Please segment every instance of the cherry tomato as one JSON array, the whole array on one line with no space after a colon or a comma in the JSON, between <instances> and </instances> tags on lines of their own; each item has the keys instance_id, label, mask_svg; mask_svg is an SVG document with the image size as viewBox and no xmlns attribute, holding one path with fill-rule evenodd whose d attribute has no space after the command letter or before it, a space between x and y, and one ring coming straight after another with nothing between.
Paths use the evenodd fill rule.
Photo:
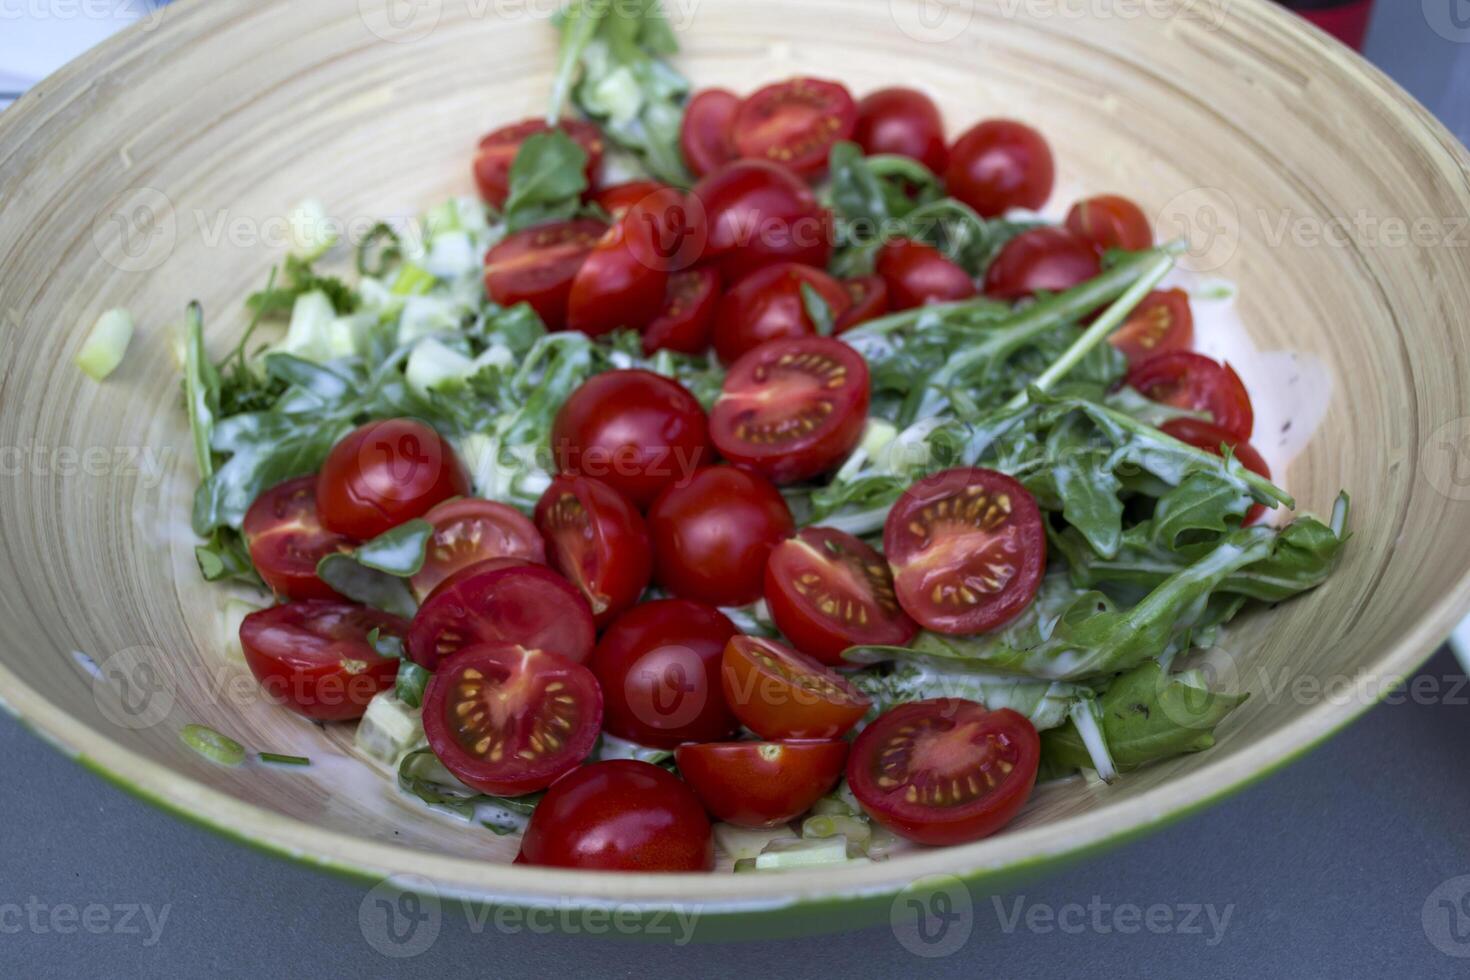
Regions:
<instances>
[{"instance_id":1,"label":"cherry tomato","mask_svg":"<svg viewBox=\"0 0 1470 980\"><path fill-rule=\"evenodd\" d=\"M474 165L474 175L481 197L492 206L499 208L503 206L508 195L510 169L523 142L530 136L550 131L550 127L544 119L530 119L493 131L481 140ZM586 173L590 184L595 184L604 148L604 142L600 130L590 123L574 120L564 120L556 127L577 142L588 155Z\"/></svg>"},{"instance_id":2,"label":"cherry tomato","mask_svg":"<svg viewBox=\"0 0 1470 980\"><path fill-rule=\"evenodd\" d=\"M836 319L835 330L838 334L890 312L890 303L887 285L880 276L874 275L843 281L842 284L848 295L847 309Z\"/></svg>"},{"instance_id":3,"label":"cherry tomato","mask_svg":"<svg viewBox=\"0 0 1470 980\"><path fill-rule=\"evenodd\" d=\"M1157 354L1165 351L1188 349L1193 341L1193 317L1187 293L1179 289L1151 292L1139 305L1124 324L1109 338L1112 345L1126 355L1131 366Z\"/></svg>"},{"instance_id":4,"label":"cherry tomato","mask_svg":"<svg viewBox=\"0 0 1470 980\"><path fill-rule=\"evenodd\" d=\"M670 486L648 511L655 558L655 581L675 595L720 606L743 606L761 597L765 564L773 547L794 532L794 523L788 506L776 487L760 476L726 465L699 470L688 482Z\"/></svg>"},{"instance_id":5,"label":"cherry tomato","mask_svg":"<svg viewBox=\"0 0 1470 980\"><path fill-rule=\"evenodd\" d=\"M969 274L933 246L906 238L897 238L886 242L878 252L876 270L887 285L890 305L897 310L906 310L933 302L948 302L971 298L979 292Z\"/></svg>"},{"instance_id":6,"label":"cherry tomato","mask_svg":"<svg viewBox=\"0 0 1470 980\"><path fill-rule=\"evenodd\" d=\"M758 270L743 279L720 300L716 315L714 329L714 347L722 363L729 365L762 344L776 339L809 336L817 333L817 327L807 312L803 285L813 288L826 304L834 322L846 311L849 300L847 291L838 281L819 269L794 263L778 263Z\"/></svg>"},{"instance_id":7,"label":"cherry tomato","mask_svg":"<svg viewBox=\"0 0 1470 980\"><path fill-rule=\"evenodd\" d=\"M267 491L257 498L246 513L242 527L252 562L260 576L276 595L292 599L341 598L316 573L317 564L327 555L352 550L353 539L324 529L319 519L316 504L317 477L313 475L287 481Z\"/></svg>"},{"instance_id":8,"label":"cherry tomato","mask_svg":"<svg viewBox=\"0 0 1470 980\"><path fill-rule=\"evenodd\" d=\"M443 662L426 686L423 701L423 725L430 749L450 773L470 787L492 795L518 796L544 789L581 763L596 745L601 729L602 693L590 670L553 653L506 643L467 646Z\"/></svg>"},{"instance_id":9,"label":"cherry tomato","mask_svg":"<svg viewBox=\"0 0 1470 980\"><path fill-rule=\"evenodd\" d=\"M833 229L831 213L818 203L810 187L783 167L761 161L737 161L710 173L694 186L692 193L703 209L708 234L703 258L718 267L726 284L732 284L765 265L788 261L825 269L832 253Z\"/></svg>"},{"instance_id":10,"label":"cherry tomato","mask_svg":"<svg viewBox=\"0 0 1470 980\"><path fill-rule=\"evenodd\" d=\"M485 644L508 643L555 653L577 664L587 659L595 643L595 627L587 602L573 586L546 567L512 559L491 559L461 569L442 582L416 611L405 647L410 659L432 672L443 660L464 647Z\"/></svg>"},{"instance_id":11,"label":"cherry tomato","mask_svg":"<svg viewBox=\"0 0 1470 980\"><path fill-rule=\"evenodd\" d=\"M826 171L831 146L851 137L857 120L857 108L848 90L842 84L811 78L800 77L761 88L742 102L733 122L733 141L740 157L765 160L783 165L801 175L817 175Z\"/></svg>"},{"instance_id":12,"label":"cherry tomato","mask_svg":"<svg viewBox=\"0 0 1470 980\"><path fill-rule=\"evenodd\" d=\"M1175 418L1161 426L1161 431L1183 442L1218 455L1223 455L1221 446L1228 447L1243 466L1267 480L1271 479L1270 468L1262 456L1249 442L1240 440L1228 431L1210 423L1190 418ZM1267 511L1265 506L1258 503L1252 505L1245 516L1244 524L1252 524Z\"/></svg>"},{"instance_id":13,"label":"cherry tomato","mask_svg":"<svg viewBox=\"0 0 1470 980\"><path fill-rule=\"evenodd\" d=\"M820 336L767 342L746 354L731 367L711 415L711 434L718 451L729 461L783 485L814 478L840 465L862 439L870 398L870 378L866 362L855 350L840 341Z\"/></svg>"},{"instance_id":14,"label":"cherry tomato","mask_svg":"<svg viewBox=\"0 0 1470 980\"><path fill-rule=\"evenodd\" d=\"M598 627L603 627L639 600L652 575L652 553L645 522L635 507L618 492L599 480L577 476L560 476L550 484L536 507L536 525L550 544L551 565L578 588L588 602Z\"/></svg>"},{"instance_id":15,"label":"cherry tomato","mask_svg":"<svg viewBox=\"0 0 1470 980\"><path fill-rule=\"evenodd\" d=\"M857 645L907 646L919 627L899 606L894 590L894 578L885 558L860 539L839 530L810 526L773 550L765 572L765 598L776 626L798 649L828 665L843 666L842 651Z\"/></svg>"},{"instance_id":16,"label":"cherry tomato","mask_svg":"<svg viewBox=\"0 0 1470 980\"><path fill-rule=\"evenodd\" d=\"M404 619L362 606L334 600L314 599L294 602L251 613L242 622L239 635L246 662L267 694L295 712L319 721L339 721L361 717L373 696L394 685L400 661L378 654L366 638L376 628L382 635L402 638L410 626Z\"/></svg>"},{"instance_id":17,"label":"cherry tomato","mask_svg":"<svg viewBox=\"0 0 1470 980\"><path fill-rule=\"evenodd\" d=\"M451 445L430 426L411 419L402 418L364 424L333 446L319 474L315 490L318 513L326 529L361 540L369 540L413 518L421 517L438 503L470 493L469 477Z\"/></svg>"},{"instance_id":18,"label":"cherry tomato","mask_svg":"<svg viewBox=\"0 0 1470 980\"><path fill-rule=\"evenodd\" d=\"M740 98L725 89L707 89L696 94L686 106L680 133L680 145L685 162L696 177L701 177L736 159L737 155L731 136L734 120L741 104Z\"/></svg>"},{"instance_id":19,"label":"cherry tomato","mask_svg":"<svg viewBox=\"0 0 1470 980\"><path fill-rule=\"evenodd\" d=\"M485 260L485 279L487 294L497 304L508 307L524 301L531 305L548 329L554 331L565 328L569 298L577 273L607 231L607 226L594 219L577 219L532 227L509 235L487 253Z\"/></svg>"},{"instance_id":20,"label":"cherry tomato","mask_svg":"<svg viewBox=\"0 0 1470 980\"><path fill-rule=\"evenodd\" d=\"M1014 619L1029 605L1037 593L1046 564L1046 541L1042 516L1033 497L1020 483L1001 473L983 468L945 470L911 485L891 510L884 529L884 550L895 571L895 590L900 606L924 628L950 634L974 634L996 628Z\"/></svg>"},{"instance_id":21,"label":"cherry tomato","mask_svg":"<svg viewBox=\"0 0 1470 980\"><path fill-rule=\"evenodd\" d=\"M608 871L712 871L715 857L711 825L696 796L680 779L658 766L635 760L613 760L586 765L572 772L552 786L535 809L522 840L517 863Z\"/></svg>"},{"instance_id":22,"label":"cherry tomato","mask_svg":"<svg viewBox=\"0 0 1470 980\"><path fill-rule=\"evenodd\" d=\"M858 116L853 138L867 155L896 154L917 160L935 174L943 176L950 158L945 140L943 119L933 101L926 94L910 88L892 87L872 92L858 103Z\"/></svg>"},{"instance_id":23,"label":"cherry tomato","mask_svg":"<svg viewBox=\"0 0 1470 980\"><path fill-rule=\"evenodd\" d=\"M846 741L731 742L680 745L674 752L679 771L709 813L720 820L743 827L773 828L806 813L818 799L830 792L840 778L849 751Z\"/></svg>"},{"instance_id":24,"label":"cherry tomato","mask_svg":"<svg viewBox=\"0 0 1470 980\"><path fill-rule=\"evenodd\" d=\"M715 608L692 601L673 599L648 602L633 607L610 626L596 647L589 665L602 687L606 700L605 728L612 734L647 746L670 748L686 741L708 741L729 738L738 731L738 722L725 701L720 676L722 655L727 641L737 632L733 624Z\"/></svg>"},{"instance_id":25,"label":"cherry tomato","mask_svg":"<svg viewBox=\"0 0 1470 980\"><path fill-rule=\"evenodd\" d=\"M669 277L668 269L648 261L665 199L683 199L675 190L662 190L631 204L598 241L574 276L567 299L567 328L596 337L620 328L640 330L652 321L662 308Z\"/></svg>"},{"instance_id":26,"label":"cherry tomato","mask_svg":"<svg viewBox=\"0 0 1470 980\"><path fill-rule=\"evenodd\" d=\"M1007 120L988 120L980 123L959 137L951 149L944 180L950 193L986 218L996 217L1013 208L1037 210L1045 204L1053 188L1055 176L1053 156L1045 139L1034 129L1018 122Z\"/></svg>"},{"instance_id":27,"label":"cherry tomato","mask_svg":"<svg viewBox=\"0 0 1470 980\"><path fill-rule=\"evenodd\" d=\"M552 450L561 473L596 477L629 498L637 507L646 508L666 486L688 477L712 457L707 418L697 400L677 382L645 370L619 370L595 375L578 388L559 411L552 429Z\"/></svg>"},{"instance_id":28,"label":"cherry tomato","mask_svg":"<svg viewBox=\"0 0 1470 980\"><path fill-rule=\"evenodd\" d=\"M1065 227L1078 237L1091 243L1101 252L1113 249L1137 251L1153 246L1154 238L1150 223L1139 207L1131 201L1120 196L1104 195L1080 201L1073 206L1066 217Z\"/></svg>"},{"instance_id":29,"label":"cherry tomato","mask_svg":"<svg viewBox=\"0 0 1470 980\"><path fill-rule=\"evenodd\" d=\"M765 739L825 739L841 737L860 721L871 706L871 700L846 679L809 656L768 639L736 635L727 643L722 660L722 678L726 701L744 725Z\"/></svg>"},{"instance_id":30,"label":"cherry tomato","mask_svg":"<svg viewBox=\"0 0 1470 980\"><path fill-rule=\"evenodd\" d=\"M625 216L631 207L646 200L651 196L671 189L658 181L644 179L625 182L599 189L593 197L593 201L606 212L615 222Z\"/></svg>"},{"instance_id":31,"label":"cherry tomato","mask_svg":"<svg viewBox=\"0 0 1470 980\"><path fill-rule=\"evenodd\" d=\"M847 779L855 797L870 816L896 834L925 845L951 845L977 840L998 831L1012 820L1028 800L1035 782L1040 758L1040 739L1030 720L1009 708L991 712L976 702L960 699L935 699L902 704L885 713L863 731L853 745L847 764Z\"/></svg>"},{"instance_id":32,"label":"cherry tomato","mask_svg":"<svg viewBox=\"0 0 1470 980\"><path fill-rule=\"evenodd\" d=\"M471 498L459 498L439 504L423 516L435 527L427 548L423 567L410 580L411 588L420 603L443 581L459 570L469 565L494 558L513 558L536 564L545 564L547 560L545 542L534 524L514 508L494 501Z\"/></svg>"},{"instance_id":33,"label":"cherry tomato","mask_svg":"<svg viewBox=\"0 0 1470 980\"><path fill-rule=\"evenodd\" d=\"M1191 351L1173 350L1155 355L1130 368L1126 383L1153 400L1191 411L1209 412L1215 425L1228 432L1236 442L1248 441L1253 430L1254 414L1249 395L1233 368Z\"/></svg>"},{"instance_id":34,"label":"cherry tomato","mask_svg":"<svg viewBox=\"0 0 1470 980\"><path fill-rule=\"evenodd\" d=\"M1028 297L1039 291L1060 292L1096 277L1102 272L1098 254L1091 245L1065 230L1041 227L1022 232L1005 244L987 269L983 292L996 299L1016 300Z\"/></svg>"},{"instance_id":35,"label":"cherry tomato","mask_svg":"<svg viewBox=\"0 0 1470 980\"><path fill-rule=\"evenodd\" d=\"M661 313L643 331L643 349L647 356L661 349L690 354L702 354L709 346L711 330L721 295L719 274L711 268L699 268L676 273L670 278Z\"/></svg>"}]
</instances>

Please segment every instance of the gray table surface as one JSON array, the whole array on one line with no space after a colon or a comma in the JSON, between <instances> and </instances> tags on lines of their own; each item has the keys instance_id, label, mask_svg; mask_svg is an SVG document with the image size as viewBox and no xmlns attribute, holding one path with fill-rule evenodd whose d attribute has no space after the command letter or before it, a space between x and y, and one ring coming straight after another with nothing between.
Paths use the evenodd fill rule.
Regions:
<instances>
[{"instance_id":1,"label":"gray table surface","mask_svg":"<svg viewBox=\"0 0 1470 980\"><path fill-rule=\"evenodd\" d=\"M927 953L952 948L948 955L918 959L886 925L840 936L685 948L579 935L538 934L529 923L484 921L445 905L434 941L412 959L387 958L361 915L375 906L361 886L268 857L153 809L68 762L6 716L0 724L0 977L223 977L313 975L365 977L401 972L448 976L693 976L966 977L1470 977L1470 785L1464 760L1470 743L1470 690L1460 666L1442 650L1405 696L1377 707L1334 741L1230 800L1153 835L1026 886L1001 901L978 901L964 920L969 935L950 932ZM1470 2L1382 0L1367 53L1470 141Z\"/></svg>"}]
</instances>

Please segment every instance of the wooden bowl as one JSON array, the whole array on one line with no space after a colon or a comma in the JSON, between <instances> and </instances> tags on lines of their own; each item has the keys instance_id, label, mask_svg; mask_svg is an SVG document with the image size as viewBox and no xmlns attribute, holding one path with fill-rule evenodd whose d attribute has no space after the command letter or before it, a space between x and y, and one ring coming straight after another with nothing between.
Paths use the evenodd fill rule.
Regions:
<instances>
[{"instance_id":1,"label":"wooden bowl","mask_svg":"<svg viewBox=\"0 0 1470 980\"><path fill-rule=\"evenodd\" d=\"M1125 192L1157 216L1162 234L1190 233L1194 266L1237 283L1243 335L1232 349L1268 416L1321 416L1282 476L1304 508L1325 511L1341 487L1353 493L1355 537L1335 578L1308 597L1244 618L1227 637L1234 683L1253 694L1209 751L1164 763L1105 786L1076 779L1044 788L1011 830L970 846L910 853L866 867L772 875L597 875L510 866L517 842L428 812L350 756L350 732L320 729L258 699L245 667L225 651L218 590L199 580L186 514L195 481L173 347L186 302L203 301L213 353L227 352L245 325L242 303L289 247L281 215L312 194L359 234L381 216L406 216L471 187L468 162L480 133L542 109L554 59L552 28L516 7L456 0L397 6L413 16L392 20L377 0L256 0L248 5L185 0L68 66L0 116L0 316L4 316L0 429L5 481L0 507L0 699L66 754L163 806L285 855L369 876L414 874L417 888L520 904L675 906L748 925L762 911L783 929L816 927L794 904L851 925L918 878L953 873L974 887L1000 887L1002 876L1158 825L1274 769L1342 727L1420 663L1470 604L1470 486L1462 462L1470 442L1470 247L1470 171L1465 150L1410 98L1358 57L1261 0L1152 3L1134 17L1077 16L1086 5L951 4L944 18L914 0L669 0L686 72L699 83L743 89L801 72L840 78L858 92L889 84L921 85L939 99L953 130L996 114L1030 120L1050 137L1062 172L1057 204L1081 192ZM117 305L133 310L141 327L121 370L99 385L71 363L95 316ZM251 747L312 756L309 769L219 768L182 746L177 733L188 722L206 723Z\"/></svg>"}]
</instances>

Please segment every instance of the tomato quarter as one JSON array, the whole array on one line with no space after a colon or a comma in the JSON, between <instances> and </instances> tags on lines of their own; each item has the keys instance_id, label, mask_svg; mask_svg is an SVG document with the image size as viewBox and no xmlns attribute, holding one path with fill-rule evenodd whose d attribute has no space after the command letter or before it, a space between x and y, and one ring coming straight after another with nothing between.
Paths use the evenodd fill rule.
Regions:
<instances>
[{"instance_id":1,"label":"tomato quarter","mask_svg":"<svg viewBox=\"0 0 1470 980\"><path fill-rule=\"evenodd\" d=\"M942 118L932 99L917 90L900 87L893 87L875 91L858 102L858 116L853 139L860 144L867 155L896 154L917 160L937 175L944 175L949 157Z\"/></svg>"},{"instance_id":2,"label":"tomato quarter","mask_svg":"<svg viewBox=\"0 0 1470 980\"><path fill-rule=\"evenodd\" d=\"M409 520L423 516L439 502L470 493L469 477L449 442L430 426L412 419L401 418L363 424L333 446L318 476L315 493L319 518L328 530L361 540L369 540Z\"/></svg>"},{"instance_id":3,"label":"tomato quarter","mask_svg":"<svg viewBox=\"0 0 1470 980\"><path fill-rule=\"evenodd\" d=\"M1096 277L1102 272L1098 253L1091 245L1067 231L1049 227L1041 227L1022 232L1004 245L986 271L984 291L990 297L1006 300L1020 300L1041 291L1060 292Z\"/></svg>"},{"instance_id":4,"label":"tomato quarter","mask_svg":"<svg viewBox=\"0 0 1470 980\"><path fill-rule=\"evenodd\" d=\"M906 238L897 238L886 242L878 252L876 270L887 285L890 305L896 310L906 310L933 302L947 302L969 299L979 292L969 274L933 246Z\"/></svg>"},{"instance_id":5,"label":"tomato quarter","mask_svg":"<svg viewBox=\"0 0 1470 980\"><path fill-rule=\"evenodd\" d=\"M638 600L650 581L652 570L652 551L643 517L628 500L605 483L587 477L560 476L548 487L536 507L536 524L550 544L551 565L578 588L588 602L598 627L604 627Z\"/></svg>"},{"instance_id":6,"label":"tomato quarter","mask_svg":"<svg viewBox=\"0 0 1470 980\"><path fill-rule=\"evenodd\" d=\"M681 774L710 813L718 819L739 826L758 828L777 827L808 811L817 800L831 791L841 776L848 753L847 742L839 741L733 742L682 745L675 750L675 758Z\"/></svg>"},{"instance_id":7,"label":"tomato quarter","mask_svg":"<svg viewBox=\"0 0 1470 980\"><path fill-rule=\"evenodd\" d=\"M1179 289L1151 292L1134 311L1123 325L1109 338L1112 345L1126 355L1131 365L1136 364L1155 354L1167 351L1188 349L1193 341L1193 317L1187 293Z\"/></svg>"},{"instance_id":8,"label":"tomato quarter","mask_svg":"<svg viewBox=\"0 0 1470 980\"><path fill-rule=\"evenodd\" d=\"M950 193L986 218L999 217L1012 208L1040 209L1050 196L1055 180L1054 160L1047 142L1037 131L1021 123L1007 120L989 120L980 123L962 135L953 145L945 175L945 183Z\"/></svg>"},{"instance_id":9,"label":"tomato quarter","mask_svg":"<svg viewBox=\"0 0 1470 980\"><path fill-rule=\"evenodd\" d=\"M522 302L529 303L550 331L562 330L566 324L568 304L573 284L580 269L607 231L607 226L595 219L578 219L541 225L513 233L489 250L485 259L485 279L487 294L497 304L508 307Z\"/></svg>"},{"instance_id":10,"label":"tomato quarter","mask_svg":"<svg viewBox=\"0 0 1470 980\"><path fill-rule=\"evenodd\" d=\"M724 89L707 89L696 94L686 106L680 134L680 146L685 162L696 177L701 177L736 159L736 153L731 136L735 117L742 101L734 94Z\"/></svg>"},{"instance_id":11,"label":"tomato quarter","mask_svg":"<svg viewBox=\"0 0 1470 980\"><path fill-rule=\"evenodd\" d=\"M643 348L646 356L662 349L695 355L704 353L710 342L710 335L721 294L719 273L707 267L676 273L670 279L661 313L643 330Z\"/></svg>"},{"instance_id":12,"label":"tomato quarter","mask_svg":"<svg viewBox=\"0 0 1470 980\"><path fill-rule=\"evenodd\" d=\"M1191 351L1175 350L1157 354L1131 367L1126 383L1151 399L1185 410L1209 412L1215 425L1230 433L1236 443L1249 440L1254 422L1253 408L1247 391L1233 368Z\"/></svg>"},{"instance_id":13,"label":"tomato quarter","mask_svg":"<svg viewBox=\"0 0 1470 980\"><path fill-rule=\"evenodd\" d=\"M1178 418L1167 421L1160 429L1165 433L1194 447L1222 456L1222 447L1228 447L1243 466L1267 480L1272 479L1269 466L1257 450L1247 441L1241 441L1228 431L1210 423L1191 418ZM1252 524L1267 511L1264 505L1257 503L1251 506L1245 515L1244 523Z\"/></svg>"},{"instance_id":14,"label":"tomato quarter","mask_svg":"<svg viewBox=\"0 0 1470 980\"><path fill-rule=\"evenodd\" d=\"M546 564L546 547L541 535L531 521L512 507L493 501L471 498L459 498L439 504L424 515L424 519L434 525L434 532L427 546L423 568L409 580L416 598L421 602L443 581L461 568L494 558L514 558L537 564Z\"/></svg>"},{"instance_id":15,"label":"tomato quarter","mask_svg":"<svg viewBox=\"0 0 1470 980\"><path fill-rule=\"evenodd\" d=\"M810 188L786 168L765 162L748 160L734 162L707 175L694 186L692 194L702 205L708 232L703 258L718 268L725 284L733 284L755 270L777 262L794 262L824 269L831 256L833 244L833 215L819 204Z\"/></svg>"},{"instance_id":16,"label":"tomato quarter","mask_svg":"<svg viewBox=\"0 0 1470 980\"><path fill-rule=\"evenodd\" d=\"M842 737L868 712L871 700L842 676L824 666L815 659L772 640L747 636L735 636L726 645L722 661L722 678L726 701L744 725L765 739L828 739Z\"/></svg>"},{"instance_id":17,"label":"tomato quarter","mask_svg":"<svg viewBox=\"0 0 1470 980\"><path fill-rule=\"evenodd\" d=\"M838 83L811 78L799 77L759 89L740 104L733 123L733 140L738 155L751 159L761 159L785 166L801 175L815 175L825 172L831 147L836 143L851 138L857 119L857 108L848 90Z\"/></svg>"},{"instance_id":18,"label":"tomato quarter","mask_svg":"<svg viewBox=\"0 0 1470 980\"><path fill-rule=\"evenodd\" d=\"M1127 198L1111 195L1105 195L1080 201L1073 206L1065 220L1066 228L1078 237L1093 244L1099 251L1114 249L1137 251L1152 247L1154 240L1153 232L1148 220L1139 207Z\"/></svg>"},{"instance_id":19,"label":"tomato quarter","mask_svg":"<svg viewBox=\"0 0 1470 980\"><path fill-rule=\"evenodd\" d=\"M761 344L774 340L815 335L818 327L808 313L804 287L814 290L825 304L834 322L847 310L850 299L843 285L821 270L794 263L778 263L755 271L735 285L719 302L714 327L714 347L721 361L728 366Z\"/></svg>"},{"instance_id":20,"label":"tomato quarter","mask_svg":"<svg viewBox=\"0 0 1470 980\"><path fill-rule=\"evenodd\" d=\"M324 599L341 598L315 573L320 560L327 555L351 550L355 544L352 538L326 530L319 520L316 504L317 476L313 475L288 481L261 494L247 511L242 526L252 563L273 594L293 599Z\"/></svg>"},{"instance_id":21,"label":"tomato quarter","mask_svg":"<svg viewBox=\"0 0 1470 980\"><path fill-rule=\"evenodd\" d=\"M551 128L544 119L530 119L496 130L481 140L474 164L474 175L481 197L493 207L502 208L508 196L510 169L523 142L532 135L549 132ZM595 184L604 148L602 135L595 125L575 120L563 120L557 127L581 146L588 156L586 172L590 184Z\"/></svg>"}]
</instances>

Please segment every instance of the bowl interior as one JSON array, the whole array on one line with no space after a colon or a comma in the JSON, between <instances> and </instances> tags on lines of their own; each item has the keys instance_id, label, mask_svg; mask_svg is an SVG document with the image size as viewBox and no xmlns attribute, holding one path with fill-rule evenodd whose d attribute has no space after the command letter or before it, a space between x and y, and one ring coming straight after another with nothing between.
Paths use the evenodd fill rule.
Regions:
<instances>
[{"instance_id":1,"label":"bowl interior","mask_svg":"<svg viewBox=\"0 0 1470 980\"><path fill-rule=\"evenodd\" d=\"M516 842L426 811L351 756L351 729L317 727L259 700L245 666L226 652L220 592L199 579L187 519L194 474L173 351L185 303L203 301L212 353L226 353L247 323L242 303L289 247L285 213L312 195L353 235L470 190L469 163L476 137L496 125L542 111L554 60L553 32L536 9L447 0L394 20L373 2L261 0L250 5L179 3L44 83L0 119L0 346L0 442L6 480L0 511L0 699L61 747L167 804L292 854L343 867L419 874L446 888L513 898L724 903L733 908L898 886L930 871L981 873L1035 861L1146 826L1269 769L1338 728L1420 660L1466 606L1470 484L1456 467L1466 442L1470 184L1464 151L1415 104L1360 60L1260 1L1149 3L1134 17L1037 13L1024 4L936 6L907 0L665 0L684 50L677 62L696 83L737 89L800 73L839 78L859 93L893 83L921 87L940 101L953 133L985 116L1024 118L1049 136L1059 163L1058 205L1082 193L1124 192L1156 216L1161 236L1188 235L1191 267L1239 286L1229 314L1243 331L1206 330L1203 345L1230 353L1273 424L1257 438L1304 509L1323 512L1344 486L1353 494L1353 539L1337 576L1309 597L1243 618L1225 639L1224 682L1252 692L1211 751L1162 764L1106 787L1077 779L1044 788L1008 834L951 851L913 853L870 868L776 876L578 876L507 866ZM98 313L121 305L135 313L140 329L121 369L103 385L85 379L71 360ZM188 722L206 723L253 748L311 756L310 769L218 768L181 746L177 731Z\"/></svg>"}]
</instances>

